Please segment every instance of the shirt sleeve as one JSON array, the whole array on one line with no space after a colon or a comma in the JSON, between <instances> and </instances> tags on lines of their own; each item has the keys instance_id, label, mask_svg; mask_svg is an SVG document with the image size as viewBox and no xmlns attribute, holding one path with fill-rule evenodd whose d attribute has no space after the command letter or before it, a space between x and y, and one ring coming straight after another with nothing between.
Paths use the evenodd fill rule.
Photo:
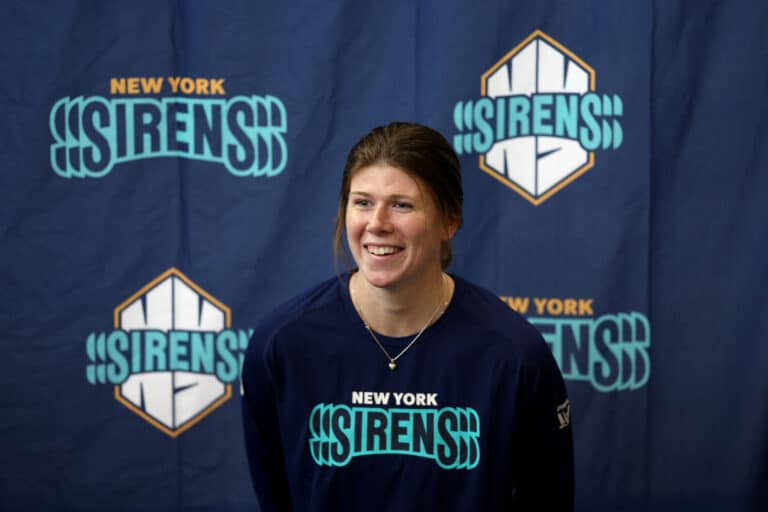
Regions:
<instances>
[{"instance_id":1,"label":"shirt sleeve","mask_svg":"<svg viewBox=\"0 0 768 512\"><path fill-rule=\"evenodd\" d=\"M274 378L274 372L266 346L258 330L250 340L243 365L242 374L243 395L241 400L246 452L252 481L261 512L290 512L291 502L280 433L277 409L277 397Z\"/></svg>"},{"instance_id":2,"label":"shirt sleeve","mask_svg":"<svg viewBox=\"0 0 768 512\"><path fill-rule=\"evenodd\" d=\"M572 512L574 508L574 470L572 428L570 422L570 405L562 376L551 352L547 349L543 364L530 372L529 390L525 393L527 400L522 442L525 447L525 463L522 469L520 492L518 498L524 505L521 510L539 511L544 510L555 512Z\"/></svg>"}]
</instances>

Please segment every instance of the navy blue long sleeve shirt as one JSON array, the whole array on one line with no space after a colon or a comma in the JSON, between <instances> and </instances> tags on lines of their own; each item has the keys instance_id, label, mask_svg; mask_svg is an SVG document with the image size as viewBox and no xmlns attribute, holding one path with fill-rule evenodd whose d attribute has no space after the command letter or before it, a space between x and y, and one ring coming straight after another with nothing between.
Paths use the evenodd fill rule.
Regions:
<instances>
[{"instance_id":1,"label":"navy blue long sleeve shirt","mask_svg":"<svg viewBox=\"0 0 768 512\"><path fill-rule=\"evenodd\" d=\"M332 278L279 308L261 323L252 336L243 367L243 414L247 452L254 488L263 512L304 511L513 511L526 510L569 511L573 509L573 452L569 405L562 377L551 353L536 329L487 291L457 277L454 296L444 315L399 359L396 371L388 369L388 360L367 333L350 300L346 278ZM413 337L394 338L378 335L390 354L397 354Z\"/></svg>"}]
</instances>

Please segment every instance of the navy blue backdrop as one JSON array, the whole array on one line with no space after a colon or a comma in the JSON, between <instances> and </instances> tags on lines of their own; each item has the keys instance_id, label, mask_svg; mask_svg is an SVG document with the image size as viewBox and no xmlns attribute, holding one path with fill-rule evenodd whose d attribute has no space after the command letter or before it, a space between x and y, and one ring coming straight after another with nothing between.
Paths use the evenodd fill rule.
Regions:
<instances>
[{"instance_id":1,"label":"navy blue backdrop","mask_svg":"<svg viewBox=\"0 0 768 512\"><path fill-rule=\"evenodd\" d=\"M767 510L768 499L768 280L765 194L768 190L768 7L749 1L433 1L351 2L6 2L0 15L0 391L0 510L255 510L243 449L239 403L239 365L250 331L266 310L334 272L331 237L341 171L348 148L372 127L394 120L418 121L442 131L461 155L466 197L466 220L456 239L451 270L491 289L540 329L562 368L569 389L576 446L578 511Z\"/></svg>"}]
</instances>

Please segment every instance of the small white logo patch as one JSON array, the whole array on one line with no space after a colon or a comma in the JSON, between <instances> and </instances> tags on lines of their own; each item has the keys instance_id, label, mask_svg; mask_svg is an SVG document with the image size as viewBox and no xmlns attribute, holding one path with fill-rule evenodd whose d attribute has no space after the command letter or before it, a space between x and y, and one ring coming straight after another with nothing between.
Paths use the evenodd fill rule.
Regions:
<instances>
[{"instance_id":1,"label":"small white logo patch","mask_svg":"<svg viewBox=\"0 0 768 512\"><path fill-rule=\"evenodd\" d=\"M567 428L570 424L570 405L569 400L567 400L561 404L557 406L556 412L559 425L559 429Z\"/></svg>"}]
</instances>

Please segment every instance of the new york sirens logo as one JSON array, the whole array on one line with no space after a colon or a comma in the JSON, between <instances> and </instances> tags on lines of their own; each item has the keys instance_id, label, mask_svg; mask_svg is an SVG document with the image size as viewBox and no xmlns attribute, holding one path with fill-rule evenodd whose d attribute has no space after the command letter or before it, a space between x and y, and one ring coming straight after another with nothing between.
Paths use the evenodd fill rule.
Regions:
<instances>
[{"instance_id":1,"label":"new york sirens logo","mask_svg":"<svg viewBox=\"0 0 768 512\"><path fill-rule=\"evenodd\" d=\"M239 95L227 98L223 78L157 77L120 77L110 79L110 97L94 96L64 97L55 102L50 112L49 124L53 142L50 147L50 162L55 173L64 178L102 178L118 164L153 157L178 157L222 164L232 175L240 177L271 177L280 174L287 164L288 152L284 136L287 130L287 116L282 100L270 95Z\"/></svg>"},{"instance_id":2,"label":"new york sirens logo","mask_svg":"<svg viewBox=\"0 0 768 512\"><path fill-rule=\"evenodd\" d=\"M155 427L174 438L194 425L229 399L232 394L232 384L238 381L243 358L252 330L232 330L230 309L197 285L177 269L171 268L153 280L114 309L114 330L110 332L96 332L89 334L86 343L87 358L86 377L90 384L113 384L115 399Z\"/></svg>"},{"instance_id":3,"label":"new york sirens logo","mask_svg":"<svg viewBox=\"0 0 768 512\"><path fill-rule=\"evenodd\" d=\"M353 391L352 396L352 405L319 403L312 409L309 420L309 451L317 465L336 467L347 465L352 458L373 455L405 455L432 459L441 468L447 470L472 470L480 463L480 419L476 410L469 407L438 407L437 393L404 393Z\"/></svg>"},{"instance_id":4,"label":"new york sirens logo","mask_svg":"<svg viewBox=\"0 0 768 512\"><path fill-rule=\"evenodd\" d=\"M640 389L648 383L651 373L650 347L651 343L651 327L647 317L643 313L635 311L613 312L595 315L592 298L529 297L501 296L509 307L526 316L529 322L538 329L549 346L561 370L564 379L589 383L596 390L602 392L630 391Z\"/></svg>"},{"instance_id":5,"label":"new york sirens logo","mask_svg":"<svg viewBox=\"0 0 768 512\"><path fill-rule=\"evenodd\" d=\"M478 167L534 204L539 205L594 166L596 149L617 149L622 145L623 131L619 121L623 114L623 103L619 95L597 94L596 89L596 73L589 65L572 52L540 30L536 30L483 74L481 78L481 98L456 103L453 113L454 124L458 133L454 135L453 145L458 154L480 154Z\"/></svg>"}]
</instances>

